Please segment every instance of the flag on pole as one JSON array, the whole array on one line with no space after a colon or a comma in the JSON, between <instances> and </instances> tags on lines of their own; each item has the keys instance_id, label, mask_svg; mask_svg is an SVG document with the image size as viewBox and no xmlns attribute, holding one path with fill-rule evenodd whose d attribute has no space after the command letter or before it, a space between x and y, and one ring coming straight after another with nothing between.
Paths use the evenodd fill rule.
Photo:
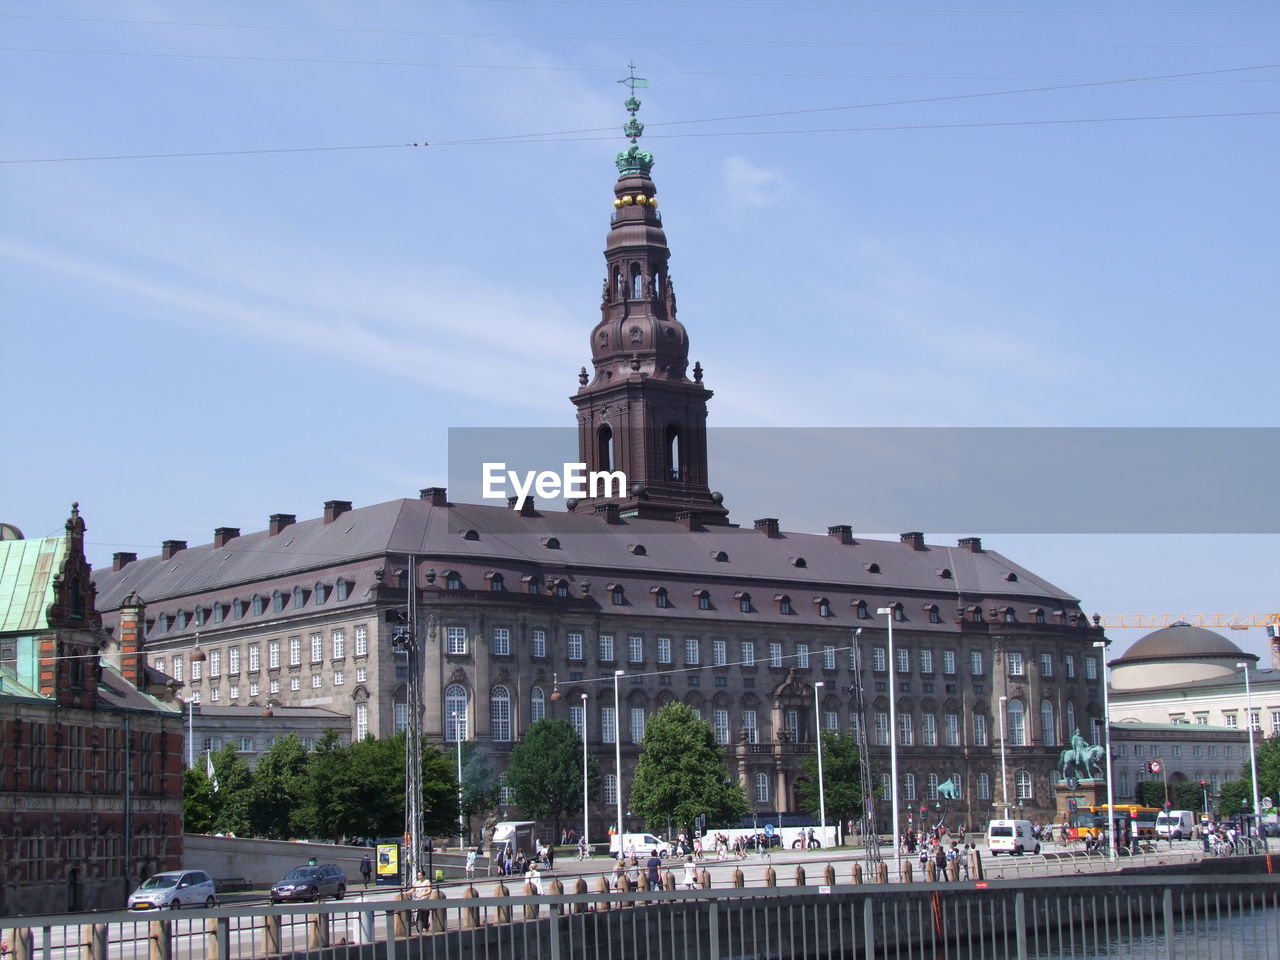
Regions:
<instances>
[{"instance_id":1,"label":"flag on pole","mask_svg":"<svg viewBox=\"0 0 1280 960\"><path fill-rule=\"evenodd\" d=\"M211 750L206 749L206 776L211 782L215 792L219 791L219 785L211 754Z\"/></svg>"}]
</instances>

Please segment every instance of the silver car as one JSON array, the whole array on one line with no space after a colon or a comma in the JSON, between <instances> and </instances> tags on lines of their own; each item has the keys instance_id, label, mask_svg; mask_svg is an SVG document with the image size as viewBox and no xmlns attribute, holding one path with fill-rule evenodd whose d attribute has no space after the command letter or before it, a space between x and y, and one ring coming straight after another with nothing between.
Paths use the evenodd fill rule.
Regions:
<instances>
[{"instance_id":1,"label":"silver car","mask_svg":"<svg viewBox=\"0 0 1280 960\"><path fill-rule=\"evenodd\" d=\"M129 910L176 909L184 906L211 907L216 906L216 888L213 880L206 872L198 870L183 870L157 873L143 882L128 898L127 906Z\"/></svg>"}]
</instances>

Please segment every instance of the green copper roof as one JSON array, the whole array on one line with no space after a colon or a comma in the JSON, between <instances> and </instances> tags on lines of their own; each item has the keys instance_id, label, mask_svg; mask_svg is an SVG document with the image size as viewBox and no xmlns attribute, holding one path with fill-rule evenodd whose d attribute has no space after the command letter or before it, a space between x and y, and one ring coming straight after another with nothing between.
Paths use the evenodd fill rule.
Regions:
<instances>
[{"instance_id":1,"label":"green copper roof","mask_svg":"<svg viewBox=\"0 0 1280 960\"><path fill-rule=\"evenodd\" d=\"M0 541L0 632L21 632L41 630L47 627L46 611L54 599L53 577L61 568L66 557L67 541L64 536L50 538Z\"/></svg>"},{"instance_id":2,"label":"green copper roof","mask_svg":"<svg viewBox=\"0 0 1280 960\"><path fill-rule=\"evenodd\" d=\"M624 135L630 139L631 143L629 149L616 155L615 163L621 175L632 174L648 175L654 163L653 154L640 150L637 144L638 138L643 135L644 125L636 116L642 102L635 96L635 89L648 86L648 80L634 76L634 64L630 64L630 75L619 82L629 86L631 93L624 105L631 116L623 128Z\"/></svg>"}]
</instances>

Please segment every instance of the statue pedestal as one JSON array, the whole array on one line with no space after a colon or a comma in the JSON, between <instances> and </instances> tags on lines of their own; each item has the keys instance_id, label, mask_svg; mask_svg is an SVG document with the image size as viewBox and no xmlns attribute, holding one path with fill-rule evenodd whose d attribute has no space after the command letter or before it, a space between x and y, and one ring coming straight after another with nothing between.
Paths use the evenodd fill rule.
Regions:
<instances>
[{"instance_id":1,"label":"statue pedestal","mask_svg":"<svg viewBox=\"0 0 1280 960\"><path fill-rule=\"evenodd\" d=\"M1078 808L1106 805L1106 781L1102 779L1086 779L1078 781L1074 787L1069 782L1059 781L1056 787L1056 823L1070 822L1071 802L1073 799Z\"/></svg>"}]
</instances>

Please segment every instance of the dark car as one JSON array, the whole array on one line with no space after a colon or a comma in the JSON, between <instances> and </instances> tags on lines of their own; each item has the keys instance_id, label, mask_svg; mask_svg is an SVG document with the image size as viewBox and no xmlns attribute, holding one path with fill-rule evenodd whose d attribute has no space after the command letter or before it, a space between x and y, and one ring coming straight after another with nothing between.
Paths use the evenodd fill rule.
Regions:
<instances>
[{"instance_id":1,"label":"dark car","mask_svg":"<svg viewBox=\"0 0 1280 960\"><path fill-rule=\"evenodd\" d=\"M272 903L287 901L316 901L325 897L343 900L347 887L347 879L341 868L333 864L300 866L294 868L272 886L270 896Z\"/></svg>"}]
</instances>

